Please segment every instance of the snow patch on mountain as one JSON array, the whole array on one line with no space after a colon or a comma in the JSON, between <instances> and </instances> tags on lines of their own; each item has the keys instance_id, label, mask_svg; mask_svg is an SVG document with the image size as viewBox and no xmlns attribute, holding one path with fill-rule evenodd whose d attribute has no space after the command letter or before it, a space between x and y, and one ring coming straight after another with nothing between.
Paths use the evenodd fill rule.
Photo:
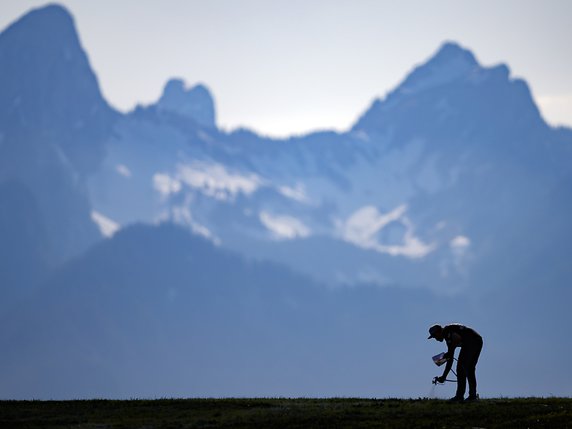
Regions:
<instances>
[{"instance_id":1,"label":"snow patch on mountain","mask_svg":"<svg viewBox=\"0 0 572 429\"><path fill-rule=\"evenodd\" d=\"M468 247L471 243L470 239L468 237L461 235L454 237L450 242L450 247L453 249L464 249Z\"/></svg>"},{"instance_id":2,"label":"snow patch on mountain","mask_svg":"<svg viewBox=\"0 0 572 429\"><path fill-rule=\"evenodd\" d=\"M473 257L471 250L471 241L468 236L461 235L457 235L449 241L449 246L451 253L451 259L443 259L440 263L440 274L443 279L445 279L452 275L464 277L468 276L468 268Z\"/></svg>"},{"instance_id":3,"label":"snow patch on mountain","mask_svg":"<svg viewBox=\"0 0 572 429\"><path fill-rule=\"evenodd\" d=\"M462 271L464 263L464 261L469 253L471 244L471 240L467 237L462 235L458 235L451 240L449 244L453 255L454 262L458 271Z\"/></svg>"},{"instance_id":4,"label":"snow patch on mountain","mask_svg":"<svg viewBox=\"0 0 572 429\"><path fill-rule=\"evenodd\" d=\"M178 180L173 178L167 174L163 173L155 173L152 178L153 184L153 188L157 191L164 197L168 197L169 195L178 193L182 188L181 182Z\"/></svg>"},{"instance_id":5,"label":"snow patch on mountain","mask_svg":"<svg viewBox=\"0 0 572 429\"><path fill-rule=\"evenodd\" d=\"M311 232L309 228L305 224L295 217L286 215L273 215L263 210L259 215L259 219L264 226L273 233L273 238L278 239L285 239L304 238L309 236Z\"/></svg>"},{"instance_id":6,"label":"snow patch on mountain","mask_svg":"<svg viewBox=\"0 0 572 429\"><path fill-rule=\"evenodd\" d=\"M116 164L116 172L122 176L126 178L130 178L132 175L131 171L130 170L126 165L122 164L118 164L117 166Z\"/></svg>"},{"instance_id":7,"label":"snow patch on mountain","mask_svg":"<svg viewBox=\"0 0 572 429\"><path fill-rule=\"evenodd\" d=\"M190 197L187 196L183 204L171 207L169 211L164 213L158 220L158 222L169 221L174 222L178 224L187 226L192 232L205 238L217 245L221 245L221 239L218 237L206 226L197 221L193 216L190 208L191 204Z\"/></svg>"},{"instance_id":8,"label":"snow patch on mountain","mask_svg":"<svg viewBox=\"0 0 572 429\"><path fill-rule=\"evenodd\" d=\"M278 191L284 196L298 202L303 203L310 203L310 199L306 193L304 184L298 182L295 187L285 186L278 186Z\"/></svg>"},{"instance_id":9,"label":"snow patch on mountain","mask_svg":"<svg viewBox=\"0 0 572 429\"><path fill-rule=\"evenodd\" d=\"M395 256L403 256L411 258L420 258L425 256L435 249L435 244L426 244L422 240L415 236L413 223L405 216L407 209L407 205L403 204L388 212L382 214L375 206L364 206L356 211L344 222L338 223L338 228L343 239L365 249L369 249ZM400 222L404 227L404 232L401 243L397 244L391 244L381 243L378 237L379 233L393 222Z\"/></svg>"},{"instance_id":10,"label":"snow patch on mountain","mask_svg":"<svg viewBox=\"0 0 572 429\"><path fill-rule=\"evenodd\" d=\"M199 161L188 164L182 164L178 165L177 170L176 179L191 188L197 190L210 197L223 201L234 200L239 193L250 195L258 189L263 184L263 180L257 175L253 173L245 174L234 172L219 163L214 163Z\"/></svg>"},{"instance_id":11,"label":"snow patch on mountain","mask_svg":"<svg viewBox=\"0 0 572 429\"><path fill-rule=\"evenodd\" d=\"M120 229L120 225L116 222L102 214L96 211L91 211L91 217L92 221L97 225L101 233L105 237L110 238Z\"/></svg>"}]
</instances>

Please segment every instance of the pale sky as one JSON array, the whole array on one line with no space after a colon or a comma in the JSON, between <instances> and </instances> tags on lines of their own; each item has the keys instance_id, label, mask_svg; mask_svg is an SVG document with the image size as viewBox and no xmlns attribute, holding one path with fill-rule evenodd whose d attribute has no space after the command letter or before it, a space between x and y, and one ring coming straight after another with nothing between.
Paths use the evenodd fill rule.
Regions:
<instances>
[{"instance_id":1,"label":"pale sky","mask_svg":"<svg viewBox=\"0 0 572 429\"><path fill-rule=\"evenodd\" d=\"M546 120L551 124L572 126L572 0L486 0L473 1L453 0L386 1L374 0L293 0L283 1L261 0L64 0L59 2L73 14L82 44L98 77L104 97L117 109L127 112L137 104L150 104L158 99L167 80L172 77L182 77L190 87L199 82L209 86L215 98L218 125L228 130L241 126L272 136L299 134L318 129L344 130L351 126L376 97L383 97L397 85L414 66L427 60L444 41L452 40L471 50L484 66L507 63L514 76L523 78L528 82ZM0 30L31 9L48 3L36 0L0 0Z\"/></svg>"}]
</instances>

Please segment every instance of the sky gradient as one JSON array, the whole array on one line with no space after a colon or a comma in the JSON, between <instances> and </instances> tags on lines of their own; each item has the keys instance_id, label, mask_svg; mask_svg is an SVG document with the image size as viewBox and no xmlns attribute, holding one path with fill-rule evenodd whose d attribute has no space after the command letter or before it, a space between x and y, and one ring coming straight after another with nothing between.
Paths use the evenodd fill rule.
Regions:
<instances>
[{"instance_id":1,"label":"sky gradient","mask_svg":"<svg viewBox=\"0 0 572 429\"><path fill-rule=\"evenodd\" d=\"M190 87L199 82L209 86L215 98L218 125L227 130L242 126L270 136L285 136L320 129L344 130L351 126L376 97L383 97L397 85L414 66L427 60L444 41L452 40L473 51L480 63L487 66L503 62L510 66L513 77L522 77L528 82L545 119L552 125L572 125L572 58L567 45L572 38L572 2L561 0L542 2L516 0L468 2L455 0L386 2L374 1L307 1L217 0L211 1L99 0L95 2L65 0L57 2L68 8L75 18L81 41L97 74L104 96L117 110L128 111L136 105L156 102L168 78L182 77ZM39 0L1 0L0 30L32 8L47 4Z\"/></svg>"}]
</instances>

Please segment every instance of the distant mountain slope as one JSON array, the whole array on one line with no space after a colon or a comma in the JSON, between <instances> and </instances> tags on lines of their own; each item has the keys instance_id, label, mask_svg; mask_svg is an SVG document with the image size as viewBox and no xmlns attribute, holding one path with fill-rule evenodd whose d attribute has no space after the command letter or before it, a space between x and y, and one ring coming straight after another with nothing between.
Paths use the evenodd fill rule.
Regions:
<instances>
[{"instance_id":1,"label":"distant mountain slope","mask_svg":"<svg viewBox=\"0 0 572 429\"><path fill-rule=\"evenodd\" d=\"M3 356L5 381L1 395L32 395L46 398L52 395L58 397L155 395L159 392L200 393L201 388L214 393L219 389L235 389L236 395L245 381L239 370L242 365L254 379L268 374L256 360L275 353L264 349L277 347L285 351L294 338L306 338L313 329L309 321L320 323L310 310L316 306L318 293L316 285L284 269L266 264L249 263L231 253L217 249L203 239L192 236L178 227L163 225L159 227L133 226L122 231L112 239L100 244L57 274L27 306L10 316L11 322L3 337L12 345L10 352ZM251 355L253 362L245 360Z\"/></svg>"},{"instance_id":2,"label":"distant mountain slope","mask_svg":"<svg viewBox=\"0 0 572 429\"><path fill-rule=\"evenodd\" d=\"M30 296L35 292L34 288L40 284L54 265L51 247L48 240L44 221L37 204L30 190L24 184L14 181L0 182L0 308L0 315L12 307L21 299Z\"/></svg>"},{"instance_id":3,"label":"distant mountain slope","mask_svg":"<svg viewBox=\"0 0 572 429\"><path fill-rule=\"evenodd\" d=\"M444 346L427 340L426 328L437 321L460 320L477 328L485 338L485 348L479 370L483 395L520 394L569 394L571 375L566 366L571 346L564 340L554 345L554 335L562 339L570 322L570 313L563 311L572 296L570 289L550 287L550 293L539 295L540 287L519 285L494 291L467 292L445 297L415 288L390 287L380 288L365 284L342 288L327 288L275 264L249 261L171 224L156 226L131 225L58 271L40 292L2 318L1 342L11 345L0 356L0 398L109 398L193 396L416 396L428 391L431 378L439 371L429 358ZM533 371L539 360L532 348L543 354L544 371ZM516 372L505 364L519 355ZM529 384L522 383L524 373ZM544 323L551 327L547 334Z\"/></svg>"},{"instance_id":4,"label":"distant mountain slope","mask_svg":"<svg viewBox=\"0 0 572 429\"><path fill-rule=\"evenodd\" d=\"M431 313L426 292L368 288L330 290L277 265L251 262L191 235L179 227L166 224L157 227L141 226L129 227L94 248L56 274L37 296L8 316L10 322L0 338L12 346L0 357L1 397L54 398L215 395L298 395L352 394L352 386L372 393L385 391L390 383L395 386L396 379L389 370L413 357L387 355L387 350L418 350L420 344L410 344L388 332L392 345L376 338L383 324L393 319L409 332L421 318L424 326ZM381 358L388 368L371 373ZM417 316L411 320L404 309L417 309ZM365 381L371 377L380 382L378 386ZM413 295L423 299L409 300Z\"/></svg>"}]
</instances>

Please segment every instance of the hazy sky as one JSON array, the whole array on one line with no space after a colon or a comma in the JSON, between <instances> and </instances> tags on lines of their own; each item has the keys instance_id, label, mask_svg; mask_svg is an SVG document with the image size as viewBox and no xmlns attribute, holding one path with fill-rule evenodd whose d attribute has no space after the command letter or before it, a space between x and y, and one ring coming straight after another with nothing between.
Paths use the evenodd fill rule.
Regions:
<instances>
[{"instance_id":1,"label":"hazy sky","mask_svg":"<svg viewBox=\"0 0 572 429\"><path fill-rule=\"evenodd\" d=\"M572 125L572 1L487 0L471 1L454 0L438 1L293 0L283 1L259 0L96 0L60 0L74 15L82 43L97 74L104 95L114 107L126 112L138 104L148 104L158 99L165 83L170 77L183 77L189 86L201 81L210 88L215 98L219 125L227 129L244 126L269 135L286 135L324 128L347 129L376 97L382 97L397 85L415 65L425 61L446 40L456 41L473 52L484 66L507 62L514 76L526 78L548 123ZM39 0L0 0L0 29L4 28L28 10L47 3Z\"/></svg>"}]
</instances>

